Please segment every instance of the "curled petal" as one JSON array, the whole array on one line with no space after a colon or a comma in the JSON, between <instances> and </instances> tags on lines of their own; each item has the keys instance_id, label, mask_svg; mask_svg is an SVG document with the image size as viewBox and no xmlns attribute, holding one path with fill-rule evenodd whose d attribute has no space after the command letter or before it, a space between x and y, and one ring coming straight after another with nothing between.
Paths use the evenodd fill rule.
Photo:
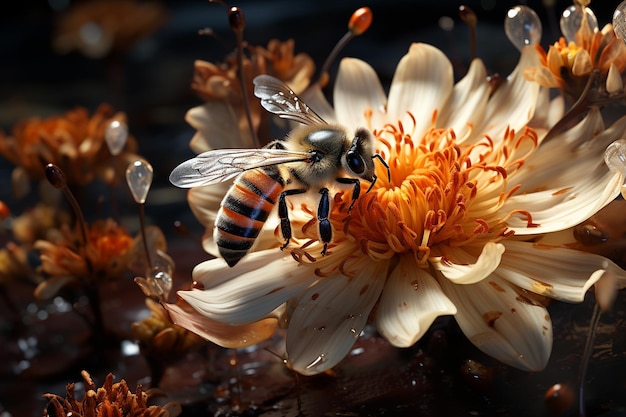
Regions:
<instances>
[{"instance_id":1,"label":"curled petal","mask_svg":"<svg viewBox=\"0 0 626 417\"><path fill-rule=\"evenodd\" d=\"M304 375L313 375L329 369L338 363L350 350L366 323L370 312L380 295L387 274L388 262L379 262L373 265L368 259L364 259L358 275L350 278L343 275L321 279L318 283L306 290L298 300L294 300L296 306L289 321L286 344L289 367Z\"/></svg>"},{"instance_id":2,"label":"curled petal","mask_svg":"<svg viewBox=\"0 0 626 417\"><path fill-rule=\"evenodd\" d=\"M549 315L545 307L534 304L519 294L515 287L505 281L494 277L486 279L478 283L469 285L456 285L445 279L440 280L443 289L457 308L456 320L463 332L475 346L487 354L509 365L523 370L536 371L543 369L548 361L552 346L552 327Z\"/></svg>"},{"instance_id":3,"label":"curled petal","mask_svg":"<svg viewBox=\"0 0 626 417\"><path fill-rule=\"evenodd\" d=\"M497 271L499 276L516 285L529 291L561 301L572 302L582 302L588 289L609 270L618 282L626 282L626 272L609 260L599 255L565 248L529 242L508 241L503 243L506 248L506 252Z\"/></svg>"},{"instance_id":4,"label":"curled petal","mask_svg":"<svg viewBox=\"0 0 626 417\"><path fill-rule=\"evenodd\" d=\"M592 108L586 118L576 126L540 146L537 152L526 160L526 168L515 173L514 182L522 185L517 194L507 199L502 208L502 213L521 207L531 213L533 226L528 227L528 218L514 216L509 219L509 225L516 235L536 234L553 232L572 227L586 220L613 200L619 195L623 181L621 174L609 170L604 163L603 155L607 146L626 129L626 117L621 118L603 132L602 118L597 108Z\"/></svg>"},{"instance_id":5,"label":"curled petal","mask_svg":"<svg viewBox=\"0 0 626 417\"><path fill-rule=\"evenodd\" d=\"M395 267L383 291L376 315L376 324L379 331L392 345L399 347L409 347L422 337L436 318L442 315L455 314L457 310L453 303L444 294L436 280L424 270L416 267L412 257L401 257L399 264Z\"/></svg>"},{"instance_id":6,"label":"curled petal","mask_svg":"<svg viewBox=\"0 0 626 417\"><path fill-rule=\"evenodd\" d=\"M171 321L175 324L201 336L206 339L223 347L232 348L237 348L249 346L260 342L272 336L277 328L278 321L274 318L266 318L252 323L239 326L234 326L213 320L199 313L190 305L181 298L175 304L163 303L163 307L168 311Z\"/></svg>"},{"instance_id":7,"label":"curled petal","mask_svg":"<svg viewBox=\"0 0 626 417\"><path fill-rule=\"evenodd\" d=\"M480 281L487 277L499 266L502 255L505 250L505 246L499 243L489 242L483 247L482 252L478 258L470 254L463 248L456 248L450 247L446 249L445 257L440 257L429 260L434 268L442 273L444 277L458 284L472 284Z\"/></svg>"},{"instance_id":8,"label":"curled petal","mask_svg":"<svg viewBox=\"0 0 626 417\"><path fill-rule=\"evenodd\" d=\"M290 298L296 296L317 279L312 270L307 268L296 268L292 257L278 250L268 250L249 254L234 267L230 268L222 258L200 263L193 271L194 280L204 286L204 290L196 289L188 291L179 291L178 295L200 313L209 318L234 325L238 325L253 322L263 318Z\"/></svg>"}]
</instances>

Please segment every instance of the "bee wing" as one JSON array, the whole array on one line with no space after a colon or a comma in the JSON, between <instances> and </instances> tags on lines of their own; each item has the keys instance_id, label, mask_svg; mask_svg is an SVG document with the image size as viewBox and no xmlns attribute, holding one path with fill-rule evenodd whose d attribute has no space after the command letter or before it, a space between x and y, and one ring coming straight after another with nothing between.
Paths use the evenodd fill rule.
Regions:
<instances>
[{"instance_id":1,"label":"bee wing","mask_svg":"<svg viewBox=\"0 0 626 417\"><path fill-rule=\"evenodd\" d=\"M308 160L310 156L307 152L299 152L280 149L221 149L205 152L178 165L171 173L169 179L172 184L181 188L190 188L223 182L235 177L247 170L267 166Z\"/></svg>"},{"instance_id":2,"label":"bee wing","mask_svg":"<svg viewBox=\"0 0 626 417\"><path fill-rule=\"evenodd\" d=\"M269 75L260 75L254 78L253 82L255 86L254 91L255 96L259 98L262 106L268 111L282 118L296 121L306 125L326 125L327 123L305 103L286 85L281 80Z\"/></svg>"}]
</instances>

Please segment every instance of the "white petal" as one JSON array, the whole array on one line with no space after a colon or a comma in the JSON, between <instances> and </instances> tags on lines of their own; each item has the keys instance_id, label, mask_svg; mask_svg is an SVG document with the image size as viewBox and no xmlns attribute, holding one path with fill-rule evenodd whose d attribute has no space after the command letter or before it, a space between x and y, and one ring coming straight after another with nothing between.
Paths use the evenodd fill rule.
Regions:
<instances>
[{"instance_id":1,"label":"white petal","mask_svg":"<svg viewBox=\"0 0 626 417\"><path fill-rule=\"evenodd\" d=\"M509 283L494 277L486 279L476 284L466 285L456 285L444 278L439 281L444 291L457 307L456 321L470 341L482 351L504 363L527 371L537 371L544 368L549 358L552 347L552 327L548 312L544 307L524 301Z\"/></svg>"},{"instance_id":2,"label":"white petal","mask_svg":"<svg viewBox=\"0 0 626 417\"><path fill-rule=\"evenodd\" d=\"M515 216L508 222L517 235L535 234L553 232L571 227L584 221L612 201L619 195L622 183L621 175L610 171L604 163L603 155L606 148L616 137L621 137L626 129L626 117L622 118L600 134L596 134L602 127L601 116L597 110L591 110L589 115L578 125L541 146L526 162L524 167L513 176L510 183L518 183L522 185L516 195L507 199L501 210L502 214L517 209L523 209L531 213L534 226L528 228L526 219L522 216Z\"/></svg>"},{"instance_id":3,"label":"white petal","mask_svg":"<svg viewBox=\"0 0 626 417\"><path fill-rule=\"evenodd\" d=\"M410 48L408 53L400 60L393 78L389 93L388 110L389 117L401 120L405 131L411 133L413 137L421 137L432 124L431 118L435 110L441 111L453 90L453 70L450 61L438 48L422 43L413 43ZM415 118L415 129L412 130L414 121L406 112L411 112Z\"/></svg>"},{"instance_id":4,"label":"white petal","mask_svg":"<svg viewBox=\"0 0 626 417\"><path fill-rule=\"evenodd\" d=\"M618 281L626 280L626 272L609 260L601 256L581 251L529 242L505 241L506 251L502 259L500 268L496 272L499 276L529 291L558 300L570 302L582 302L588 289L603 275L605 271L610 271Z\"/></svg>"},{"instance_id":5,"label":"white petal","mask_svg":"<svg viewBox=\"0 0 626 417\"><path fill-rule=\"evenodd\" d=\"M228 267L224 260L220 258L201 263L194 268L193 279L204 286L203 290L178 291L178 295L200 313L214 320L235 325L248 323L261 319L290 298L300 293L317 279L312 268L298 268L292 257L276 249L249 254L234 267Z\"/></svg>"},{"instance_id":6,"label":"white petal","mask_svg":"<svg viewBox=\"0 0 626 417\"><path fill-rule=\"evenodd\" d=\"M300 98L323 119L328 123L336 123L336 116L334 110L326 98L319 85L319 83L315 83L301 94L300 93Z\"/></svg>"},{"instance_id":7,"label":"white petal","mask_svg":"<svg viewBox=\"0 0 626 417\"><path fill-rule=\"evenodd\" d=\"M202 239L202 246L205 251L215 256L219 256L219 252L213 238L213 230L217 213L220 207L222 199L232 185L232 181L207 186L191 188L187 194L188 203L191 210L195 217L206 229Z\"/></svg>"},{"instance_id":8,"label":"white petal","mask_svg":"<svg viewBox=\"0 0 626 417\"><path fill-rule=\"evenodd\" d=\"M350 350L366 323L371 310L378 299L386 279L388 262L373 263L368 258L363 258L360 272L354 277L337 276L324 278L306 291L296 302L288 326L286 345L289 367L304 375L313 375L329 369L338 363Z\"/></svg>"},{"instance_id":9,"label":"white petal","mask_svg":"<svg viewBox=\"0 0 626 417\"><path fill-rule=\"evenodd\" d=\"M385 93L376 73L370 65L363 61L353 58L346 58L341 61L334 90L333 98L337 119L340 124L353 128L364 126L370 128L375 127L380 128L383 124L383 117L387 100ZM372 121L371 125L365 117L364 112L372 109Z\"/></svg>"},{"instance_id":10,"label":"white petal","mask_svg":"<svg viewBox=\"0 0 626 417\"><path fill-rule=\"evenodd\" d=\"M623 82L619 71L616 66L612 63L609 68L606 83L606 89L609 94L617 93L623 90L624 88Z\"/></svg>"},{"instance_id":11,"label":"white petal","mask_svg":"<svg viewBox=\"0 0 626 417\"><path fill-rule=\"evenodd\" d=\"M507 126L517 131L523 128L534 115L540 86L536 83L528 81L523 77L523 71L527 66L540 66L538 55L533 48L525 48L522 52L520 60L511 75L494 92L488 103L487 110L482 124L476 126L476 131L488 135L494 139L502 138Z\"/></svg>"},{"instance_id":12,"label":"white petal","mask_svg":"<svg viewBox=\"0 0 626 417\"><path fill-rule=\"evenodd\" d=\"M541 87L539 92L537 106L533 117L528 126L533 128L541 139L563 116L565 108L564 96L560 95L551 99L551 89L543 87Z\"/></svg>"},{"instance_id":13,"label":"white petal","mask_svg":"<svg viewBox=\"0 0 626 417\"><path fill-rule=\"evenodd\" d=\"M463 248L446 248L445 252L445 256L431 259L429 261L435 269L441 272L443 276L455 283L460 284L472 284L482 280L491 274L500 264L501 257L506 248L500 243L489 242L483 246L481 254L477 257L469 253Z\"/></svg>"},{"instance_id":14,"label":"white petal","mask_svg":"<svg viewBox=\"0 0 626 417\"><path fill-rule=\"evenodd\" d=\"M438 316L456 313L456 306L447 298L434 278L424 270L416 266L412 257L402 256L399 263L394 269L388 281L385 285L376 314L376 323L378 331L393 345L399 347L409 347L419 340Z\"/></svg>"},{"instance_id":15,"label":"white petal","mask_svg":"<svg viewBox=\"0 0 626 417\"><path fill-rule=\"evenodd\" d=\"M253 141L248 130L247 125L239 126L243 122L248 123L242 115L238 115L236 111L228 104L223 101L209 101L202 105L192 108L186 113L185 120L199 132L191 139L190 146L194 152L199 153L212 149L227 148L238 148L240 147L249 148L253 147Z\"/></svg>"},{"instance_id":16,"label":"white petal","mask_svg":"<svg viewBox=\"0 0 626 417\"><path fill-rule=\"evenodd\" d=\"M456 135L458 143L463 143L466 136L471 130L473 125L483 120L486 107L489 96L489 86L486 78L487 74L485 67L481 60L474 60L464 78L455 85L453 92L448 101L441 111L438 118L437 125L439 126L453 129ZM475 132L479 134L472 138L476 141L482 138L481 132Z\"/></svg>"}]
</instances>

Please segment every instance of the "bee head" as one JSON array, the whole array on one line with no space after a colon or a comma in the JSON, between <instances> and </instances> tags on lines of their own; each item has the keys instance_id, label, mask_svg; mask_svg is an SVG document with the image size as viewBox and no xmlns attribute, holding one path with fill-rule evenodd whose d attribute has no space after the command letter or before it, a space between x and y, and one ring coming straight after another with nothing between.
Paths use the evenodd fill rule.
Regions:
<instances>
[{"instance_id":1,"label":"bee head","mask_svg":"<svg viewBox=\"0 0 626 417\"><path fill-rule=\"evenodd\" d=\"M374 151L374 142L372 134L366 128L360 128L356 130L355 135L348 149L345 153L342 162L343 169L350 175L364 179L370 182L374 180L374 165L373 161Z\"/></svg>"}]
</instances>

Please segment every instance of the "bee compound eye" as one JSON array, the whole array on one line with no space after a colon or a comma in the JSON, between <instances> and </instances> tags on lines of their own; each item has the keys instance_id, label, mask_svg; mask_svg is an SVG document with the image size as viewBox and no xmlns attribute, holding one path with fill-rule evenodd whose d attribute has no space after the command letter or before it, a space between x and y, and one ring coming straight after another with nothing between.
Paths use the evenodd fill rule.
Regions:
<instances>
[{"instance_id":1,"label":"bee compound eye","mask_svg":"<svg viewBox=\"0 0 626 417\"><path fill-rule=\"evenodd\" d=\"M365 164L363 160L359 154L350 150L346 155L347 166L356 174L358 175L362 174L365 170Z\"/></svg>"}]
</instances>

